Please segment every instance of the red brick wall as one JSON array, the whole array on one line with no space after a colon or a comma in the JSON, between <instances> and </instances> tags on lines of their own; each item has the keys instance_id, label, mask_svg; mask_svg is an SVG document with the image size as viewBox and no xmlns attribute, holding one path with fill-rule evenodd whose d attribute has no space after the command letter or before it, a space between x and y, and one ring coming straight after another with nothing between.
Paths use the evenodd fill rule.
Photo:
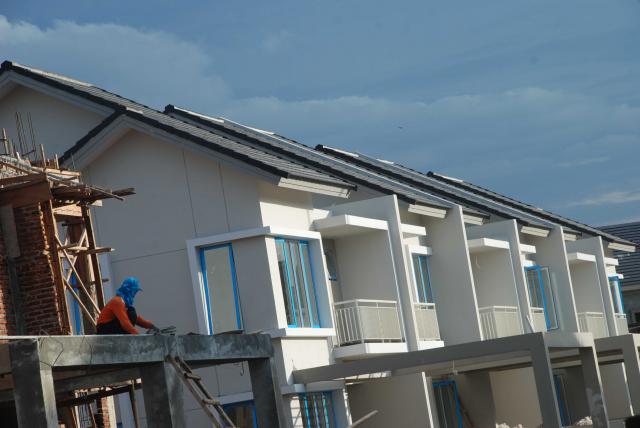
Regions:
<instances>
[{"instance_id":1,"label":"red brick wall","mask_svg":"<svg viewBox=\"0 0 640 428\"><path fill-rule=\"evenodd\" d=\"M6 254L3 236L0 232L0 335L11 335L16 334L15 329L15 320L13 311L12 298L9 283L9 279Z\"/></svg>"},{"instance_id":2,"label":"red brick wall","mask_svg":"<svg viewBox=\"0 0 640 428\"><path fill-rule=\"evenodd\" d=\"M43 214L39 204L14 209L14 213L20 250L20 255L16 260L16 268L21 295L22 312L26 330L25 334L31 335L50 334L63 334L62 321L55 284L52 257L49 251L50 245L46 237Z\"/></svg>"}]
</instances>

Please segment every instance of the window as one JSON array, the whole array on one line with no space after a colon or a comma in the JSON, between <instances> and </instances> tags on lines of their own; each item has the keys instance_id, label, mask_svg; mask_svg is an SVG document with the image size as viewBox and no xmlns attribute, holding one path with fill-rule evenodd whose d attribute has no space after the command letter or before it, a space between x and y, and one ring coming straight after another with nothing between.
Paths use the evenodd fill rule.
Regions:
<instances>
[{"instance_id":1,"label":"window","mask_svg":"<svg viewBox=\"0 0 640 428\"><path fill-rule=\"evenodd\" d=\"M206 314L209 332L211 334L242 329L241 315L237 289L237 283L231 243L217 246L200 248L200 258L206 309Z\"/></svg>"},{"instance_id":2,"label":"window","mask_svg":"<svg viewBox=\"0 0 640 428\"><path fill-rule=\"evenodd\" d=\"M621 314L625 314L624 308L624 304L620 287L619 276L609 276L609 287L611 294L613 302L614 308L615 313Z\"/></svg>"},{"instance_id":3,"label":"window","mask_svg":"<svg viewBox=\"0 0 640 428\"><path fill-rule=\"evenodd\" d=\"M457 386L455 382L455 381L447 380L441 381L433 382L433 386L435 398L436 409L438 417L439 425L442 428L463 428L462 416L458 394Z\"/></svg>"},{"instance_id":4,"label":"window","mask_svg":"<svg viewBox=\"0 0 640 428\"><path fill-rule=\"evenodd\" d=\"M417 288L417 298L419 303L434 303L431 287L430 280L428 258L426 255L414 254L412 256L415 281Z\"/></svg>"},{"instance_id":5,"label":"window","mask_svg":"<svg viewBox=\"0 0 640 428\"><path fill-rule=\"evenodd\" d=\"M229 417L236 427L247 428L257 428L257 418L255 408L253 401L245 401L222 406L224 411Z\"/></svg>"},{"instance_id":6,"label":"window","mask_svg":"<svg viewBox=\"0 0 640 428\"><path fill-rule=\"evenodd\" d=\"M547 329L550 330L558 328L558 324L555 301L550 278L548 267L532 266L534 267L527 267L525 271L529 290L529 297L531 308L542 308L544 311Z\"/></svg>"},{"instance_id":7,"label":"window","mask_svg":"<svg viewBox=\"0 0 640 428\"><path fill-rule=\"evenodd\" d=\"M329 279L331 281L337 281L338 279L337 270L337 266L335 252L333 249L325 249L324 253L325 255L325 259L327 267Z\"/></svg>"},{"instance_id":8,"label":"window","mask_svg":"<svg viewBox=\"0 0 640 428\"><path fill-rule=\"evenodd\" d=\"M278 263L283 294L285 302L287 320L289 327L321 327L318 313L312 267L310 259L308 242L302 241L277 238L276 242Z\"/></svg>"},{"instance_id":9,"label":"window","mask_svg":"<svg viewBox=\"0 0 640 428\"><path fill-rule=\"evenodd\" d=\"M299 397L300 406L304 428L335 428L335 418L332 400L330 392L320 392L318 393L311 393L301 394Z\"/></svg>"},{"instance_id":10,"label":"window","mask_svg":"<svg viewBox=\"0 0 640 428\"><path fill-rule=\"evenodd\" d=\"M70 318L71 318L71 329L74 335L84 335L83 314L79 304L77 300L73 296L69 290L66 290L67 296L66 302L68 302ZM80 296L81 294L78 285L75 273L72 273L70 277L69 283L76 295Z\"/></svg>"},{"instance_id":11,"label":"window","mask_svg":"<svg viewBox=\"0 0 640 428\"><path fill-rule=\"evenodd\" d=\"M554 374L553 376L556 395L562 426L571 426L571 419L568 406L566 397L566 393L563 375L559 374Z\"/></svg>"}]
</instances>

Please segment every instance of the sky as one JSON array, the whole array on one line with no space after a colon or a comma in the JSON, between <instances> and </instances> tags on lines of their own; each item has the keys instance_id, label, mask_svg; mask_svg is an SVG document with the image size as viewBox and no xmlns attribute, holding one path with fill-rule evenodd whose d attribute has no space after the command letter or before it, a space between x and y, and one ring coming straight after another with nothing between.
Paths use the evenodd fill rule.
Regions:
<instances>
[{"instance_id":1,"label":"sky","mask_svg":"<svg viewBox=\"0 0 640 428\"><path fill-rule=\"evenodd\" d=\"M255 1L82 0L0 0L0 57L85 81L161 110L167 103L274 131L311 146L324 144L397 162L422 171L435 171L464 179L594 226L640 220L640 0L453 0L449 1L293 0Z\"/></svg>"}]
</instances>

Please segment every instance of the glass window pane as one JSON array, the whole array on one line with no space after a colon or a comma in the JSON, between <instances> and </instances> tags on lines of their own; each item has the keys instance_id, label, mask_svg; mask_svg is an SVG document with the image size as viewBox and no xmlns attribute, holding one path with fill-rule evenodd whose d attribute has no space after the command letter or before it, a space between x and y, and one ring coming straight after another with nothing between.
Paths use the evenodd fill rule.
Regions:
<instances>
[{"instance_id":1,"label":"glass window pane","mask_svg":"<svg viewBox=\"0 0 640 428\"><path fill-rule=\"evenodd\" d=\"M278 262L281 282L286 305L288 325L294 327L320 327L313 277L313 269L310 258L309 247L307 243L303 241L277 239Z\"/></svg>"},{"instance_id":2,"label":"glass window pane","mask_svg":"<svg viewBox=\"0 0 640 428\"><path fill-rule=\"evenodd\" d=\"M325 259L327 267L328 272L329 280L334 281L338 281L337 266L335 252L333 249L325 249Z\"/></svg>"},{"instance_id":3,"label":"glass window pane","mask_svg":"<svg viewBox=\"0 0 640 428\"><path fill-rule=\"evenodd\" d=\"M296 321L293 309L294 305L292 298L292 283L291 285L288 263L286 259L286 244L284 240L276 240L277 255L280 277L282 290L285 303L285 307L288 325L295 325Z\"/></svg>"},{"instance_id":4,"label":"glass window pane","mask_svg":"<svg viewBox=\"0 0 640 428\"><path fill-rule=\"evenodd\" d=\"M546 306L546 315L548 319L549 329L553 329L558 328L557 312L554 293L553 292L551 280L548 268L544 267L539 269L540 276L539 274Z\"/></svg>"},{"instance_id":5,"label":"glass window pane","mask_svg":"<svg viewBox=\"0 0 640 428\"><path fill-rule=\"evenodd\" d=\"M428 262L428 257L425 255L413 254L412 257L414 273L417 290L418 303L434 303L430 282Z\"/></svg>"},{"instance_id":6,"label":"glass window pane","mask_svg":"<svg viewBox=\"0 0 640 428\"><path fill-rule=\"evenodd\" d=\"M240 317L235 286L235 275L230 246L225 245L221 247L207 248L201 250L202 269L205 291L207 298L209 325L212 334L227 331L241 329Z\"/></svg>"},{"instance_id":7,"label":"glass window pane","mask_svg":"<svg viewBox=\"0 0 640 428\"><path fill-rule=\"evenodd\" d=\"M309 393L300 395L299 398L301 412L304 428L335 428L335 423L333 417L334 414L331 393L327 392L322 392L320 393Z\"/></svg>"},{"instance_id":8,"label":"glass window pane","mask_svg":"<svg viewBox=\"0 0 640 428\"><path fill-rule=\"evenodd\" d=\"M539 281L539 277L537 269L530 269L526 271L526 275L529 289L530 299L530 303L532 307L539 308L543 308L544 306Z\"/></svg>"},{"instance_id":9,"label":"glass window pane","mask_svg":"<svg viewBox=\"0 0 640 428\"><path fill-rule=\"evenodd\" d=\"M243 402L226 405L222 408L237 428L257 428L255 410L253 402Z\"/></svg>"},{"instance_id":10,"label":"glass window pane","mask_svg":"<svg viewBox=\"0 0 640 428\"><path fill-rule=\"evenodd\" d=\"M453 381L443 381L433 383L436 403L436 409L440 426L442 428L462 428L460 421L460 412L457 394L457 390Z\"/></svg>"},{"instance_id":11,"label":"glass window pane","mask_svg":"<svg viewBox=\"0 0 640 428\"><path fill-rule=\"evenodd\" d=\"M609 277L610 290L614 306L615 313L624 314L624 307L621 293L619 285L619 281L618 277Z\"/></svg>"}]
</instances>

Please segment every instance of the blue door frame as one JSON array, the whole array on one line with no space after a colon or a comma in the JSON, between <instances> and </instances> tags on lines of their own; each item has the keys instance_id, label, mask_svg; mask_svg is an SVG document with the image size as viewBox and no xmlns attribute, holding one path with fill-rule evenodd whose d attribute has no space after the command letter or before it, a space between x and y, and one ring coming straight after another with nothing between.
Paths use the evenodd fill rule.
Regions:
<instances>
[{"instance_id":1,"label":"blue door frame","mask_svg":"<svg viewBox=\"0 0 640 428\"><path fill-rule=\"evenodd\" d=\"M614 292L616 296L619 301L620 308L616 308L616 313L625 313L624 308L624 302L621 289L620 283L620 279L618 275L613 275L608 277L610 284L610 289ZM617 312L618 309L622 312Z\"/></svg>"},{"instance_id":2,"label":"blue door frame","mask_svg":"<svg viewBox=\"0 0 640 428\"><path fill-rule=\"evenodd\" d=\"M453 380L443 380L441 381L436 381L432 383L433 388L445 388L451 386L453 387L454 398L455 400L455 405L456 417L458 421L458 428L464 428L462 416L461 408L457 386L456 382Z\"/></svg>"},{"instance_id":3,"label":"blue door frame","mask_svg":"<svg viewBox=\"0 0 640 428\"><path fill-rule=\"evenodd\" d=\"M429 259L428 255L420 254L412 254L415 256L418 263L418 271L421 277L417 278L416 276L416 284L418 295L418 300L420 300L420 291L422 290L425 302L419 302L422 303L434 303L434 299L433 292L431 286L430 274ZM426 271L426 279L422 269L423 263Z\"/></svg>"},{"instance_id":4,"label":"blue door frame","mask_svg":"<svg viewBox=\"0 0 640 428\"><path fill-rule=\"evenodd\" d=\"M238 330L242 329L242 322L240 308L237 285L236 271L232 248L232 244L228 243L227 244L215 245L203 247L199 247L199 252L204 291L206 300L205 304L207 312L207 321L209 330L209 334L214 334L211 312L211 305L209 289L207 277L205 251L223 248L227 248L228 252L234 297L234 302L236 314L236 323Z\"/></svg>"},{"instance_id":5,"label":"blue door frame","mask_svg":"<svg viewBox=\"0 0 640 428\"><path fill-rule=\"evenodd\" d=\"M556 395L556 399L557 399L561 422L563 426L567 426L571 425L571 422L567 404L565 400L566 399L565 394L564 383L562 375L554 374L553 377Z\"/></svg>"},{"instance_id":6,"label":"blue door frame","mask_svg":"<svg viewBox=\"0 0 640 428\"><path fill-rule=\"evenodd\" d=\"M538 266L532 266L530 267L526 267L524 271L536 271L538 279L538 285L542 298L547 330L553 330L559 328L558 321L558 317L555 302L554 295L547 296L543 285L544 283L542 273L542 267ZM553 309L556 322L556 326L552 326L551 321L549 314L549 302L548 298L553 304ZM551 284L549 284L549 291L552 292L551 288Z\"/></svg>"},{"instance_id":7,"label":"blue door frame","mask_svg":"<svg viewBox=\"0 0 640 428\"><path fill-rule=\"evenodd\" d=\"M319 309L317 305L318 300L315 286L313 266L310 256L309 242L305 240L298 240L279 238L275 238L276 245L282 245L286 275L289 286L289 302L291 302L291 311L293 320L293 324L288 324L288 327L295 328L303 327L299 321L298 311L297 308L302 307L301 294L302 289L295 274L292 274L293 268L290 264L291 256L288 247L287 242L293 242L297 243L300 256L300 262L303 275L304 288L305 294L304 299L308 308L311 327L316 328L321 328L321 323ZM309 283L305 266L305 254L307 254L310 269L309 276L311 283L311 287L314 297L315 305L312 304L310 300ZM294 294L293 289L294 285L298 292ZM314 318L312 308L314 308L316 316ZM297 301L298 306L294 303Z\"/></svg>"}]
</instances>

